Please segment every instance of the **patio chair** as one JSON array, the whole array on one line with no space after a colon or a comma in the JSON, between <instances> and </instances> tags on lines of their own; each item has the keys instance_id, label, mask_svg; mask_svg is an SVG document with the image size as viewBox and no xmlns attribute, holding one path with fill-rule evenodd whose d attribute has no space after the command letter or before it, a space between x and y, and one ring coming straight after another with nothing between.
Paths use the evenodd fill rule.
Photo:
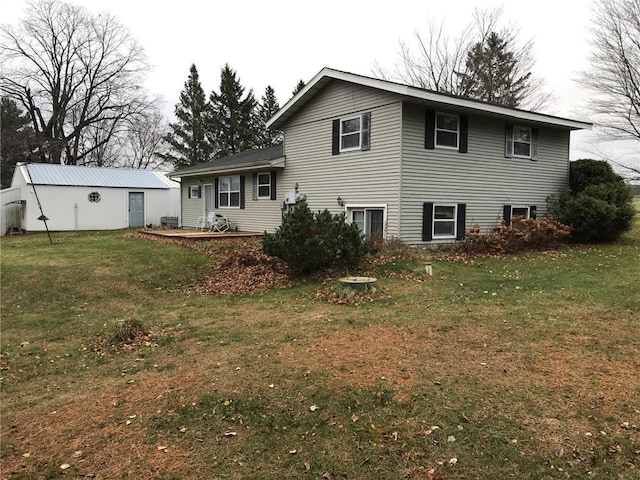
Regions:
<instances>
[{"instance_id":1,"label":"patio chair","mask_svg":"<svg viewBox=\"0 0 640 480\"><path fill-rule=\"evenodd\" d=\"M206 216L202 216L198 217L197 221L196 230L200 229L200 230L204 231L206 227L206 229L210 230L213 223L215 219L215 212L213 211L209 211Z\"/></svg>"},{"instance_id":2,"label":"patio chair","mask_svg":"<svg viewBox=\"0 0 640 480\"><path fill-rule=\"evenodd\" d=\"M210 231L215 232L225 232L229 230L231 226L230 221L224 216L220 214L215 214L211 226Z\"/></svg>"}]
</instances>

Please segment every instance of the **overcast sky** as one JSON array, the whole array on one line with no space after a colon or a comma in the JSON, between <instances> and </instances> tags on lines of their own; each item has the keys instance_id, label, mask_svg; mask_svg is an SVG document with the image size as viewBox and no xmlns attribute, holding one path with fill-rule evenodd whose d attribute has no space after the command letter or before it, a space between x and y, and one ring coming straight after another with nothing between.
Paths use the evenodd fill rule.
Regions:
<instances>
[{"instance_id":1,"label":"overcast sky","mask_svg":"<svg viewBox=\"0 0 640 480\"><path fill-rule=\"evenodd\" d=\"M443 19L452 37L470 22L474 7L485 8L503 7L503 21L518 25L521 40L533 39L537 75L543 77L557 98L553 114L580 120L589 120L584 109L587 96L576 81L580 71L588 68L589 48L589 30L592 0L540 0L533 2L506 0L502 3L487 0L419 1L394 0L385 2L332 0L313 2L274 0L268 1L250 0L219 1L191 0L170 1L120 0L77 0L70 2L84 6L96 13L107 10L116 15L142 45L153 68L148 80L148 89L163 96L169 115L187 78L190 64L196 64L206 94L219 87L220 70L226 62L236 71L243 85L252 89L259 100L268 84L273 87L281 105L287 101L299 79L309 81L323 66L371 76L375 62L390 69L399 58L399 40L410 40L416 30L426 34L429 18ZM25 14L26 0L3 1L1 12L2 22L15 23ZM572 133L571 159L585 157L589 134Z\"/></svg>"}]
</instances>

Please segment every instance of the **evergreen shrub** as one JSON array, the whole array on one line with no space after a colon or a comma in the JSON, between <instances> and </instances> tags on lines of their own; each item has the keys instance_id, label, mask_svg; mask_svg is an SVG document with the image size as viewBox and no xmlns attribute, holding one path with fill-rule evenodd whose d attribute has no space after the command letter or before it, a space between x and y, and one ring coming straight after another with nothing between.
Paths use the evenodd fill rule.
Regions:
<instances>
[{"instance_id":1,"label":"evergreen shrub","mask_svg":"<svg viewBox=\"0 0 640 480\"><path fill-rule=\"evenodd\" d=\"M570 172L570 188L564 191L557 197L548 198L549 209L554 218L572 228L571 238L575 241L590 243L609 242L617 240L621 234L627 231L631 228L635 213L632 203L632 194L630 188L619 175L615 173L609 164L603 161L588 159L583 159L571 163Z\"/></svg>"},{"instance_id":2,"label":"evergreen shrub","mask_svg":"<svg viewBox=\"0 0 640 480\"><path fill-rule=\"evenodd\" d=\"M266 254L279 258L287 264L293 274L302 275L337 266L352 268L356 267L367 252L363 235L355 224L347 224L344 214L332 215L328 210L312 213L305 201L299 203L283 219L282 225L272 234L265 234L263 241L263 249Z\"/></svg>"}]
</instances>

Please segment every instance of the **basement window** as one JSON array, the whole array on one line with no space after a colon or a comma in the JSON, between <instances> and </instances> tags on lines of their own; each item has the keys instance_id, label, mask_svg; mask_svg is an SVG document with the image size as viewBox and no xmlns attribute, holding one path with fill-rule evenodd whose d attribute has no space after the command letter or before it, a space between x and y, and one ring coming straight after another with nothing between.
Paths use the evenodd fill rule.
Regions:
<instances>
[{"instance_id":1,"label":"basement window","mask_svg":"<svg viewBox=\"0 0 640 480\"><path fill-rule=\"evenodd\" d=\"M88 198L89 202L96 203L100 201L101 200L101 196L99 192L91 192L90 194L89 192Z\"/></svg>"}]
</instances>

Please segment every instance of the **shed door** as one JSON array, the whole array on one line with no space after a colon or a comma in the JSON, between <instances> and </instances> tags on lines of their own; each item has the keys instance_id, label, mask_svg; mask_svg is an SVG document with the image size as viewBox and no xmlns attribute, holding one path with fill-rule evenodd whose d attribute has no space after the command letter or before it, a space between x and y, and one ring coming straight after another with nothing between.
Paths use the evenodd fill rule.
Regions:
<instances>
[{"instance_id":1,"label":"shed door","mask_svg":"<svg viewBox=\"0 0 640 480\"><path fill-rule=\"evenodd\" d=\"M129 192L129 227L133 228L142 227L144 224L144 192Z\"/></svg>"}]
</instances>

